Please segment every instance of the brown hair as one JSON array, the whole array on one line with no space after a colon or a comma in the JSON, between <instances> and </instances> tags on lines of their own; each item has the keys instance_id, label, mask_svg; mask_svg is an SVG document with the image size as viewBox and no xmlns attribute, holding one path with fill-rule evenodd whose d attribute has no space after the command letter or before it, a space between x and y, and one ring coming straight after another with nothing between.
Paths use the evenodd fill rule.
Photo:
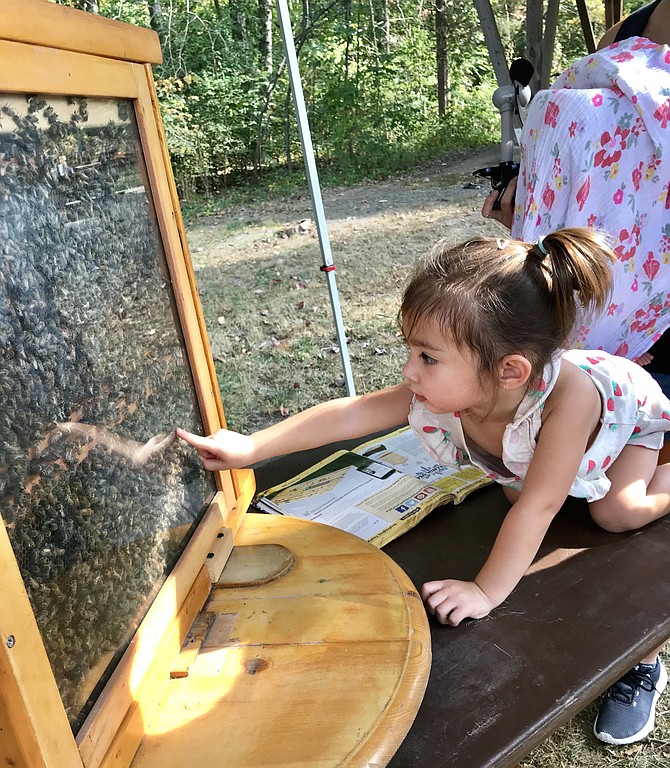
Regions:
<instances>
[{"instance_id":1,"label":"brown hair","mask_svg":"<svg viewBox=\"0 0 670 768\"><path fill-rule=\"evenodd\" d=\"M586 228L568 228L548 235L535 244L491 238L477 238L454 247L447 247L442 240L416 268L404 293L399 316L407 335L418 322L433 321L446 338L450 338L459 346L469 347L476 355L480 364L479 373L493 382L497 377L497 364L507 354L519 353L527 357L532 366L533 378L539 376L555 351L569 343L576 321L578 304L586 310L603 311L610 293L612 282L610 263L616 259L603 234Z\"/></svg>"}]
</instances>

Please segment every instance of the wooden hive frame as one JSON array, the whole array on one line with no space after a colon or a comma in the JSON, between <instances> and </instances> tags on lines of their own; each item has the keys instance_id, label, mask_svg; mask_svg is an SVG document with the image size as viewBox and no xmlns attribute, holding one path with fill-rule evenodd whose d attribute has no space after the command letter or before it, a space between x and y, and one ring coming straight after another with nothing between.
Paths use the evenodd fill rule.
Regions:
<instances>
[{"instance_id":1,"label":"wooden hive frame","mask_svg":"<svg viewBox=\"0 0 670 768\"><path fill-rule=\"evenodd\" d=\"M4 763L29 768L99 766L120 730L129 735L142 721L143 713L159 695L157 667L171 665L196 614L206 598L210 581L220 574L255 488L252 471L215 473L219 490L200 524L154 602L103 693L74 740L4 524L0 518L0 575L4 592L0 605L0 754ZM0 18L0 92L117 98L133 100L155 208L205 429L210 433L226 425L187 245L150 67L162 60L156 33L40 0L2 0Z\"/></svg>"},{"instance_id":2,"label":"wooden hive frame","mask_svg":"<svg viewBox=\"0 0 670 768\"><path fill-rule=\"evenodd\" d=\"M272 737L262 745L264 765L308 764L361 766L386 764L408 731L423 696L430 666L430 639L424 608L410 580L385 554L359 539L318 524L245 513L256 488L251 470L215 473L218 491L79 730L73 734L4 522L0 519L0 762L20 768L117 768L182 765L177 746L199 765L211 764L230 748L256 739L258 714L291 738L278 750ZM159 43L154 32L40 0L0 0L0 93L132 100L150 188L204 429L210 434L226 424L187 244L150 67L162 61ZM191 628L201 626L203 615L212 622L231 615L239 618L236 654L252 659L235 682L239 702L217 697L215 715L188 729L183 713L190 694L203 684L203 676L174 692L170 674ZM250 549L258 545L284 552L295 547L297 566L285 580L266 587L262 581L212 590L234 546ZM285 683L280 661L290 657L290 667L304 675L291 680L292 692L301 692L310 677L305 661L317 650L325 696L311 692L316 712L309 718L300 711L284 713L280 724L274 716L275 692ZM147 738L148 724L159 708L170 733ZM335 737L326 757L322 733L312 728L315 719ZM258 765L255 741L252 752L230 766ZM224 655L231 643L225 637L215 650ZM262 617L274 611L279 621L273 627ZM240 732L240 717L251 731L248 736ZM222 736L222 720L231 724ZM299 620L292 624L290 606ZM254 600L257 612L246 610ZM260 650L270 661L256 658Z\"/></svg>"}]
</instances>

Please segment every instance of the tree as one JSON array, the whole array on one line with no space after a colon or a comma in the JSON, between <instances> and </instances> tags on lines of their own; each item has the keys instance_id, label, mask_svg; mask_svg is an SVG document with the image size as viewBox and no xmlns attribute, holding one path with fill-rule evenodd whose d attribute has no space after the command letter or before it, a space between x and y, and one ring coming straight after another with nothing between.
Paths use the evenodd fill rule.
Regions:
<instances>
[{"instance_id":1,"label":"tree","mask_svg":"<svg viewBox=\"0 0 670 768\"><path fill-rule=\"evenodd\" d=\"M262 66L269 78L271 76L273 68L273 0L258 0L259 12L259 26L260 30L259 41L259 51Z\"/></svg>"},{"instance_id":2,"label":"tree","mask_svg":"<svg viewBox=\"0 0 670 768\"><path fill-rule=\"evenodd\" d=\"M162 47L164 40L162 11L161 0L147 0L147 4L150 26L158 34Z\"/></svg>"},{"instance_id":3,"label":"tree","mask_svg":"<svg viewBox=\"0 0 670 768\"><path fill-rule=\"evenodd\" d=\"M377 175L390 172L461 143L470 144L484 138L497 117L489 103L492 77L471 0L290 0L293 32L318 162L338 172ZM172 163L181 192L217 190L231 179L253 172L256 177L268 168L291 167L294 157L300 150L283 52L271 0L59 0L66 4L155 29L160 38L164 62L154 71ZM526 0L494 0L518 4Z\"/></svg>"},{"instance_id":4,"label":"tree","mask_svg":"<svg viewBox=\"0 0 670 768\"><path fill-rule=\"evenodd\" d=\"M438 113L440 117L444 117L448 110L450 98L450 85L449 54L447 34L447 0L436 0L435 9L435 30L436 52Z\"/></svg>"}]
</instances>

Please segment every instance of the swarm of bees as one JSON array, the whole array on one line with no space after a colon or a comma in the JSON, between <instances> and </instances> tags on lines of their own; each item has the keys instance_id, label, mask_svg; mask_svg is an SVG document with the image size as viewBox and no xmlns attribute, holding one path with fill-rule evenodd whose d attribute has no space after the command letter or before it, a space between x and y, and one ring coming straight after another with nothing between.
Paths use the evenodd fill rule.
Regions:
<instances>
[{"instance_id":1,"label":"swarm of bees","mask_svg":"<svg viewBox=\"0 0 670 768\"><path fill-rule=\"evenodd\" d=\"M202 432L202 427L154 215L131 103L99 100L8 96L0 98L0 402L0 506L71 725L76 732L107 675L90 682L90 671L122 651L152 597L181 552L184 543L215 491L213 479L178 441L162 440L160 451L143 451L143 462L133 460L133 446L143 447L178 425ZM95 425L95 432L57 427L62 424Z\"/></svg>"}]
</instances>

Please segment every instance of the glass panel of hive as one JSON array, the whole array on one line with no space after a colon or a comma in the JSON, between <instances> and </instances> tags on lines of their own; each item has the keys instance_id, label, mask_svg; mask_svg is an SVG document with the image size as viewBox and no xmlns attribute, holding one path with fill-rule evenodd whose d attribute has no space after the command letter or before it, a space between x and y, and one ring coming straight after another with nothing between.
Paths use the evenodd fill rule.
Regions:
<instances>
[{"instance_id":1,"label":"glass panel of hive","mask_svg":"<svg viewBox=\"0 0 670 768\"><path fill-rule=\"evenodd\" d=\"M0 451L0 506L70 722L75 732L215 492L214 480L172 434L176 425L203 432L146 174L131 101L0 95Z\"/></svg>"}]
</instances>

